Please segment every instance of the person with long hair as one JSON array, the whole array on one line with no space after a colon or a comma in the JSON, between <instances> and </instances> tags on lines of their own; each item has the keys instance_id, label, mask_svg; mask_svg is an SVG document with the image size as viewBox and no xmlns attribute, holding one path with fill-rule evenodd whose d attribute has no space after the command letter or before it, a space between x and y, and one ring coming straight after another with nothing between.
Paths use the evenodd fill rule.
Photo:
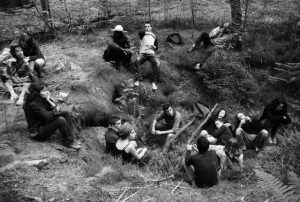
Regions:
<instances>
[{"instance_id":1,"label":"person with long hair","mask_svg":"<svg viewBox=\"0 0 300 202\"><path fill-rule=\"evenodd\" d=\"M67 112L60 112L59 106L54 103L50 97L50 93L42 82L35 82L30 85L29 90L29 94L23 107L24 110L29 132L30 132L32 138L39 141L44 141L53 134L58 129L62 136L63 141L63 145L75 149L80 149L81 147L80 142L76 141L74 135L72 131L72 122L70 114Z\"/></svg>"},{"instance_id":2,"label":"person with long hair","mask_svg":"<svg viewBox=\"0 0 300 202\"><path fill-rule=\"evenodd\" d=\"M137 148L137 143L135 140L136 137L136 133L133 126L126 122L122 125L119 136L120 137L116 144L116 148L121 152L122 159L124 163L130 163L128 162L137 163L141 166L149 162L150 156L145 152L147 152L147 148L145 147L141 148Z\"/></svg>"}]
</instances>

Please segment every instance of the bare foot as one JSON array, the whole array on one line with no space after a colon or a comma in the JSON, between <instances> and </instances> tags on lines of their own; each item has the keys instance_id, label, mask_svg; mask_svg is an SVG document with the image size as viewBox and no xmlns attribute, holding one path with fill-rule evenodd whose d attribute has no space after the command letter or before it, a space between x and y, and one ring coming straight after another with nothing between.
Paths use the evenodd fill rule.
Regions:
<instances>
[{"instance_id":1,"label":"bare foot","mask_svg":"<svg viewBox=\"0 0 300 202\"><path fill-rule=\"evenodd\" d=\"M14 103L18 98L19 96L16 94L12 94L10 98L10 103Z\"/></svg>"}]
</instances>

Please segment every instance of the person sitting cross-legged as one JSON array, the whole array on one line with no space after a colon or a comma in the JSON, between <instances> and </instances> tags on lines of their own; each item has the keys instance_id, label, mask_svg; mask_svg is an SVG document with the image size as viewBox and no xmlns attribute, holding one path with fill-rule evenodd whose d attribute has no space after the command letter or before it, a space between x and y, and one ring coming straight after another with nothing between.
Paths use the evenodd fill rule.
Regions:
<instances>
[{"instance_id":1,"label":"person sitting cross-legged","mask_svg":"<svg viewBox=\"0 0 300 202\"><path fill-rule=\"evenodd\" d=\"M224 149L227 156L231 161L232 162L238 162L238 164L241 168L245 167L243 165L243 160L244 156L237 139L235 138L230 138L226 145Z\"/></svg>"},{"instance_id":2,"label":"person sitting cross-legged","mask_svg":"<svg viewBox=\"0 0 300 202\"><path fill-rule=\"evenodd\" d=\"M116 148L121 152L121 156L123 161L123 163L136 163L140 166L147 164L150 159L150 158L149 154L145 153L147 152L147 148L145 147L141 148L137 148L137 142L135 141L136 135L136 133L133 126L126 122L121 126L119 137L120 137L116 143Z\"/></svg>"},{"instance_id":3,"label":"person sitting cross-legged","mask_svg":"<svg viewBox=\"0 0 300 202\"><path fill-rule=\"evenodd\" d=\"M258 152L263 148L269 136L269 134L267 130L263 129L263 128L259 121L253 120L250 117L246 116L242 113L238 113L236 116L237 122L235 132L236 137L240 143L241 147L242 150L249 149L254 149Z\"/></svg>"},{"instance_id":4,"label":"person sitting cross-legged","mask_svg":"<svg viewBox=\"0 0 300 202\"><path fill-rule=\"evenodd\" d=\"M192 183L193 186L197 185L197 187L202 188L211 187L217 184L218 184L218 169L219 165L217 156L215 152L216 151L208 151L209 147L209 142L205 137L201 137L197 140L197 144L198 152L195 154L191 155L192 149L192 145L187 145L187 149L185 159L185 169L187 173L189 179Z\"/></svg>"},{"instance_id":5,"label":"person sitting cross-legged","mask_svg":"<svg viewBox=\"0 0 300 202\"><path fill-rule=\"evenodd\" d=\"M30 85L29 90L29 94L23 107L25 114L26 122L27 120L28 129L32 138L39 141L44 141L50 137L58 129L62 137L63 141L63 145L75 149L80 149L81 147L80 142L76 141L73 132L73 126L71 117L69 113L64 111L60 112L60 107L53 102L50 96L50 93L42 82L35 82Z\"/></svg>"},{"instance_id":6,"label":"person sitting cross-legged","mask_svg":"<svg viewBox=\"0 0 300 202\"><path fill-rule=\"evenodd\" d=\"M177 111L168 103L167 103L162 106L163 110L153 121L151 128L151 134L154 135L160 136L160 140L162 135L165 140L164 151L168 148L169 148L171 139L178 130L182 123L182 118L181 114ZM165 123L161 122L164 118Z\"/></svg>"},{"instance_id":7,"label":"person sitting cross-legged","mask_svg":"<svg viewBox=\"0 0 300 202\"><path fill-rule=\"evenodd\" d=\"M122 125L121 120L121 118L117 116L112 116L109 122L109 126L104 136L105 136L105 140L106 146L105 151L106 153L110 153L112 156L117 157L121 155L120 151L116 148L116 142L118 141L119 137L120 130Z\"/></svg>"}]
</instances>

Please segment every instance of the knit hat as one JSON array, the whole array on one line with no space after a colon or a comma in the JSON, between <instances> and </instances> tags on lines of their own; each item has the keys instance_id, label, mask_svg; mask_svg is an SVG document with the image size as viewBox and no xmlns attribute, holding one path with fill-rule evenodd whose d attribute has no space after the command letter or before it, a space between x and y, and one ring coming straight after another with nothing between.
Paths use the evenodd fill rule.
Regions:
<instances>
[{"instance_id":1,"label":"knit hat","mask_svg":"<svg viewBox=\"0 0 300 202\"><path fill-rule=\"evenodd\" d=\"M121 139L126 139L132 131L134 128L132 125L127 122L125 122L122 126L120 130L120 135L119 135Z\"/></svg>"},{"instance_id":2,"label":"knit hat","mask_svg":"<svg viewBox=\"0 0 300 202\"><path fill-rule=\"evenodd\" d=\"M111 31L117 31L124 32L128 32L126 31L125 31L121 25L116 25L114 29L111 29Z\"/></svg>"}]
</instances>

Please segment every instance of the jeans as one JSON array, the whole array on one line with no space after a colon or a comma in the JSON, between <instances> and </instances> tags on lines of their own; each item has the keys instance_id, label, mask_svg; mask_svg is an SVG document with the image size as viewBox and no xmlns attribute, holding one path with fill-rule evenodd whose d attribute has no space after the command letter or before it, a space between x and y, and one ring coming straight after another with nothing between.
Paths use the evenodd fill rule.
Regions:
<instances>
[{"instance_id":1,"label":"jeans","mask_svg":"<svg viewBox=\"0 0 300 202\"><path fill-rule=\"evenodd\" d=\"M141 54L137 57L136 68L136 80L141 80L140 75L141 75L141 71L140 67L144 62L149 61L152 65L153 72L152 73L152 82L157 82L159 79L159 67L160 63L156 56L151 54Z\"/></svg>"},{"instance_id":2,"label":"jeans","mask_svg":"<svg viewBox=\"0 0 300 202\"><path fill-rule=\"evenodd\" d=\"M72 122L70 114L67 112L62 112L54 118L55 119L40 128L37 134L33 138L40 141L44 141L49 137L58 129L62 136L63 140L63 144L67 146L73 143L74 141L74 136L72 132Z\"/></svg>"},{"instance_id":3,"label":"jeans","mask_svg":"<svg viewBox=\"0 0 300 202\"><path fill-rule=\"evenodd\" d=\"M212 43L208 33L205 32L201 34L197 39L195 43L195 47L199 46L202 41L205 49L206 48L210 45L213 46L213 43Z\"/></svg>"},{"instance_id":4,"label":"jeans","mask_svg":"<svg viewBox=\"0 0 300 202\"><path fill-rule=\"evenodd\" d=\"M269 136L267 131L266 130L262 130L257 134L249 134L242 129L240 128L238 128L236 132L236 137L238 140L241 146L241 147L245 147L248 149L253 149L255 148L262 149L265 143Z\"/></svg>"}]
</instances>

